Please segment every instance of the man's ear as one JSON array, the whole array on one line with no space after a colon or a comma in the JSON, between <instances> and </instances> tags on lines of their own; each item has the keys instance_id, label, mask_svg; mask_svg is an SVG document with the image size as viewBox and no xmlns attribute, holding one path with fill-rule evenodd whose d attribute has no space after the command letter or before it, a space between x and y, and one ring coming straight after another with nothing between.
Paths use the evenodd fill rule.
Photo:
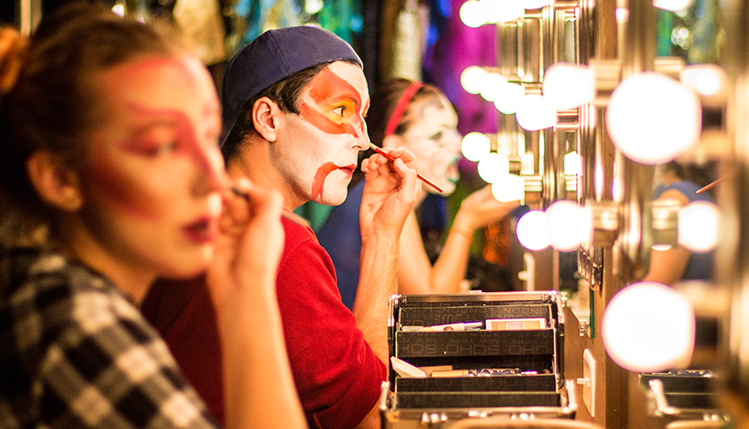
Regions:
<instances>
[{"instance_id":1,"label":"man's ear","mask_svg":"<svg viewBox=\"0 0 749 429\"><path fill-rule=\"evenodd\" d=\"M255 102L252 111L252 117L254 126L257 132L266 140L270 142L275 142L277 138L278 114L281 110L276 103L267 97L262 97Z\"/></svg>"},{"instance_id":2,"label":"man's ear","mask_svg":"<svg viewBox=\"0 0 749 429\"><path fill-rule=\"evenodd\" d=\"M37 151L27 160L26 170L32 184L40 198L47 203L66 211L73 212L77 210L82 206L83 202L78 175L66 165L58 156L46 151Z\"/></svg>"},{"instance_id":3,"label":"man's ear","mask_svg":"<svg viewBox=\"0 0 749 429\"><path fill-rule=\"evenodd\" d=\"M405 146L404 145L402 140L399 135L394 134L389 135L384 137L382 143L382 148L391 148L393 149Z\"/></svg>"}]
</instances>

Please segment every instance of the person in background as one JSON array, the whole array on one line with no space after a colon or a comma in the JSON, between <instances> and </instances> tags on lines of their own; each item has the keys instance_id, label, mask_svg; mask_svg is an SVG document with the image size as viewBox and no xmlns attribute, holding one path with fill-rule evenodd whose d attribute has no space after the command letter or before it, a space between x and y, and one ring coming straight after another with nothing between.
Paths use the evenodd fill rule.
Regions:
<instances>
[{"instance_id":1,"label":"person in background","mask_svg":"<svg viewBox=\"0 0 749 429\"><path fill-rule=\"evenodd\" d=\"M378 154L362 161L361 169L365 176L360 220L362 239L359 291L367 303L350 310L341 303L332 262L308 224L284 218L285 244L277 276L277 292L292 374L310 426L320 428L380 428L378 402L387 373L388 348L387 337L388 297L397 292L397 265L400 233L416 198L417 188L414 156L400 148L389 152L395 161ZM248 178L259 188L280 191L287 216L293 217L292 210L310 200L320 204L336 205L345 201L348 185L357 166L358 154L370 144L364 119L369 106L368 88L359 58L350 45L332 33L317 27L302 26L267 31L237 53L229 63L223 82L224 142L222 148L228 173L233 179ZM181 366L192 374L203 374L191 380L213 409L224 407L220 386L221 350L204 346L215 342L217 332L199 288L191 296L179 285L165 283L155 287L143 308L148 320L157 320L162 313L179 316L158 325ZM265 323L258 323L254 330L265 329Z\"/></svg>"},{"instance_id":2,"label":"person in background","mask_svg":"<svg viewBox=\"0 0 749 429\"><path fill-rule=\"evenodd\" d=\"M653 281L668 285L685 280L711 280L713 275L713 252L699 253L693 253L679 244L665 249L651 249L648 272L642 281ZM697 192L711 182L709 172L711 166L702 167L692 164L683 164L673 161L659 167L659 182L654 191L654 201L662 203L670 203L682 207L694 201L701 201L714 202L709 192Z\"/></svg>"},{"instance_id":3,"label":"person in background","mask_svg":"<svg viewBox=\"0 0 749 429\"><path fill-rule=\"evenodd\" d=\"M0 403L0 427L99 428L212 428L218 425L182 374L161 338L136 309L156 277L190 278L205 270L221 334L227 403L227 428L303 428L306 424L294 389L283 340L274 280L283 242L280 196L244 181L233 184L248 199L231 193L217 142L221 127L220 106L213 82L202 63L165 30L114 14L102 6L70 5L47 17L28 41L12 29L0 29L0 211ZM262 320L264 330L252 329Z\"/></svg>"},{"instance_id":4,"label":"person in background","mask_svg":"<svg viewBox=\"0 0 749 429\"><path fill-rule=\"evenodd\" d=\"M443 195L451 195L459 178L457 163L461 152L461 138L457 130L457 116L451 104L437 87L405 79L396 79L383 84L373 95L367 122L372 142L382 148L404 148L413 153L420 167L420 173L440 187ZM434 264L430 262L425 249L415 211L410 212L400 238L401 250L399 261L399 293L406 294L430 293L454 293L467 291L467 282L463 282L468 264L471 241L476 230L503 218L519 205L519 201L499 202L493 197L490 186L486 186L470 195L462 201L440 253ZM321 245L329 252L335 266L342 301L352 309L357 299L363 299L366 306L366 298L357 293L360 262L361 236L358 222L363 183L355 176L348 198L343 204L333 209L318 234ZM428 193L439 192L428 184L422 183L417 200L417 207Z\"/></svg>"}]
</instances>

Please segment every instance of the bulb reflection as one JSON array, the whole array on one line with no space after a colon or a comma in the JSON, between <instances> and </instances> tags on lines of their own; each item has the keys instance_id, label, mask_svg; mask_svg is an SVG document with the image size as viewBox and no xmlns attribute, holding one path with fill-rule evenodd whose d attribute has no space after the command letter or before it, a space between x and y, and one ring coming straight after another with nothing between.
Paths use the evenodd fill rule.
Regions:
<instances>
[{"instance_id":1,"label":"bulb reflection","mask_svg":"<svg viewBox=\"0 0 749 429\"><path fill-rule=\"evenodd\" d=\"M564 251L571 251L576 249L581 244L587 241L590 237L591 225L590 213L582 207L571 201L562 200L556 202L547 208L546 212L549 225L549 234L551 243L557 250Z\"/></svg>"},{"instance_id":2,"label":"bulb reflection","mask_svg":"<svg viewBox=\"0 0 749 429\"><path fill-rule=\"evenodd\" d=\"M474 162L478 161L489 154L491 145L489 138L484 134L477 132L469 132L462 140L461 150L464 157L469 160Z\"/></svg>"},{"instance_id":3,"label":"bulb reflection","mask_svg":"<svg viewBox=\"0 0 749 429\"><path fill-rule=\"evenodd\" d=\"M679 210L678 217L678 243L693 252L706 252L713 249L717 246L719 234L720 214L718 209L714 204L704 201L695 201L685 206Z\"/></svg>"},{"instance_id":4,"label":"bulb reflection","mask_svg":"<svg viewBox=\"0 0 749 429\"><path fill-rule=\"evenodd\" d=\"M537 210L531 210L522 216L518 221L516 228L516 236L521 245L530 250L535 251L544 249L550 245L549 229L547 217L543 211Z\"/></svg>"},{"instance_id":5,"label":"bulb reflection","mask_svg":"<svg viewBox=\"0 0 749 429\"><path fill-rule=\"evenodd\" d=\"M492 194L496 200L503 202L507 202L519 200L522 201L524 198L524 180L518 175L507 174L499 176L491 186Z\"/></svg>"},{"instance_id":6,"label":"bulb reflection","mask_svg":"<svg viewBox=\"0 0 749 429\"><path fill-rule=\"evenodd\" d=\"M516 116L518 123L523 129L530 131L534 131L555 126L557 117L556 110L549 100L543 96L535 94L529 94L522 99L517 109Z\"/></svg>"},{"instance_id":7,"label":"bulb reflection","mask_svg":"<svg viewBox=\"0 0 749 429\"><path fill-rule=\"evenodd\" d=\"M492 152L480 159L477 166L479 176L488 183L494 183L500 176L509 174L509 160L505 157L498 154L496 152Z\"/></svg>"}]
</instances>

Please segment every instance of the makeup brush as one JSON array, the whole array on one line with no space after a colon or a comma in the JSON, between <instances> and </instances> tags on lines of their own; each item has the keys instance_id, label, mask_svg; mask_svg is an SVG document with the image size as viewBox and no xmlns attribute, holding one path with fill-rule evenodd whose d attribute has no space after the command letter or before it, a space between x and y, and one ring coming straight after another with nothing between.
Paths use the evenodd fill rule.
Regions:
<instances>
[{"instance_id":1,"label":"makeup brush","mask_svg":"<svg viewBox=\"0 0 749 429\"><path fill-rule=\"evenodd\" d=\"M309 224L302 218L292 213L282 209L281 216L286 219L304 227L309 227ZM237 187L233 185L229 188L234 194L245 199L249 201L250 197L248 194Z\"/></svg>"},{"instance_id":2,"label":"makeup brush","mask_svg":"<svg viewBox=\"0 0 749 429\"><path fill-rule=\"evenodd\" d=\"M369 144L371 149L380 154L389 160L393 162L396 160L394 158L382 149L370 142ZM437 190L440 194L444 191L442 189L428 179L421 175L422 174L417 173L417 177L425 183Z\"/></svg>"}]
</instances>

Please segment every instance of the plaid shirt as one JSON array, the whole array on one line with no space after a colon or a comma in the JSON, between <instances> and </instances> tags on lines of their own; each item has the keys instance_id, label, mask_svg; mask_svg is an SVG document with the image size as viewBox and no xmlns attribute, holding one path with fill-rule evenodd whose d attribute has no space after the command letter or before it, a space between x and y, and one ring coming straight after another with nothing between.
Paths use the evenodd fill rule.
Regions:
<instances>
[{"instance_id":1,"label":"plaid shirt","mask_svg":"<svg viewBox=\"0 0 749 429\"><path fill-rule=\"evenodd\" d=\"M194 391L184 380L165 344L128 298L108 280L84 267L67 261L58 254L41 254L38 250L15 249L0 254L0 428L38 427L69 428L166 428L177 427L192 428L215 427L215 423Z\"/></svg>"}]
</instances>

